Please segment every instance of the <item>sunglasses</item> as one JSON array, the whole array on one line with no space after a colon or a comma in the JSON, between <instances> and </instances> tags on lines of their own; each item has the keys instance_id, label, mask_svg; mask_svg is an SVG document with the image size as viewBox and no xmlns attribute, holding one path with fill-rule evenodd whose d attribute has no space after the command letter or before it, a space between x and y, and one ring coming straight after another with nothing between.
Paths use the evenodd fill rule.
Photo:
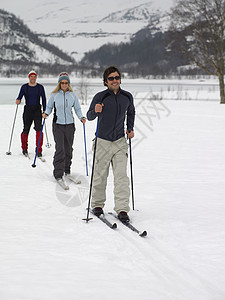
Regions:
<instances>
[{"instance_id":1,"label":"sunglasses","mask_svg":"<svg viewBox=\"0 0 225 300\"><path fill-rule=\"evenodd\" d=\"M68 85L68 82L61 82L61 84L65 84Z\"/></svg>"},{"instance_id":2,"label":"sunglasses","mask_svg":"<svg viewBox=\"0 0 225 300\"><path fill-rule=\"evenodd\" d=\"M116 77L111 76L107 78L107 80L112 81L115 79L116 80L120 80L121 79L120 76L114 76Z\"/></svg>"}]
</instances>

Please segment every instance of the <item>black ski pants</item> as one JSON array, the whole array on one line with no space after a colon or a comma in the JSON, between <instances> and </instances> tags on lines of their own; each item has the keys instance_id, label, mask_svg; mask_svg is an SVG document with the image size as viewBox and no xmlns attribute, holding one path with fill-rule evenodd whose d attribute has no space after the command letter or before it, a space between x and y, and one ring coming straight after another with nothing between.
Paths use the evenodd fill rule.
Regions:
<instances>
[{"instance_id":1,"label":"black ski pants","mask_svg":"<svg viewBox=\"0 0 225 300\"><path fill-rule=\"evenodd\" d=\"M33 122L34 122L34 129L37 131L41 131L42 126L41 121L42 123L41 106L41 105L32 106L26 105L24 106L23 119L23 123L24 127L23 129L23 133L27 135L29 134L30 128Z\"/></svg>"},{"instance_id":2,"label":"black ski pants","mask_svg":"<svg viewBox=\"0 0 225 300\"><path fill-rule=\"evenodd\" d=\"M54 167L53 174L56 179L61 178L62 178L63 174L65 173L69 174L70 173L70 169L72 162L73 145L74 139L75 127L74 123L65 125L57 124L53 121L53 133L55 144L55 152L53 160L53 165Z\"/></svg>"}]
</instances>

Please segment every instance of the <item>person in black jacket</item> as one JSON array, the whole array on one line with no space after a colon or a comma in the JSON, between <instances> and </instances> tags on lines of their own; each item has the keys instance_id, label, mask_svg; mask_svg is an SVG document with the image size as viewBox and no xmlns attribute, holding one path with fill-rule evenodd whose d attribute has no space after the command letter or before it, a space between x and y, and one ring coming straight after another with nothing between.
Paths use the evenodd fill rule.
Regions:
<instances>
[{"instance_id":1,"label":"person in black jacket","mask_svg":"<svg viewBox=\"0 0 225 300\"><path fill-rule=\"evenodd\" d=\"M129 198L130 194L129 181L127 174L127 169L128 145L126 141L124 127L126 119L126 134L128 138L134 138L134 129L135 109L132 94L120 88L121 80L121 74L118 68L114 66L110 66L105 71L103 75L103 82L107 89L96 94L91 103L87 115L87 120L94 120L98 115L99 121L95 162L92 191L91 207L94 213L98 216L103 213L103 209L106 199L106 190L107 180L110 164L112 167L114 178L114 200L115 204L114 209L117 213L119 218L122 222L129 222L129 217L127 213L129 212Z\"/></svg>"},{"instance_id":2,"label":"person in black jacket","mask_svg":"<svg viewBox=\"0 0 225 300\"><path fill-rule=\"evenodd\" d=\"M36 146L37 148L40 136L42 124L41 125L42 119L42 114L41 110L40 97L42 98L43 111L45 111L46 105L46 99L44 87L40 84L36 83L37 73L33 70L28 73L29 83L25 84L21 86L19 94L16 101L16 104L20 104L24 95L25 98L25 103L23 115L23 130L21 134L22 153L27 156L28 152L28 135L32 124L34 121L34 128L36 132ZM39 147L37 156L41 158L42 154L43 134L42 134Z\"/></svg>"}]
</instances>

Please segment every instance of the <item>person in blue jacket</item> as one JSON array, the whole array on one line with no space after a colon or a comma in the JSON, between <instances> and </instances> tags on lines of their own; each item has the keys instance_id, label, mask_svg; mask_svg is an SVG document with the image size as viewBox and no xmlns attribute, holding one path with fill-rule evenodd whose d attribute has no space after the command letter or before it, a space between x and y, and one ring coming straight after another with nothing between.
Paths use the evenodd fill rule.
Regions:
<instances>
[{"instance_id":1,"label":"person in blue jacket","mask_svg":"<svg viewBox=\"0 0 225 300\"><path fill-rule=\"evenodd\" d=\"M73 91L70 84L70 79L68 73L62 72L59 76L58 83L57 87L53 91L49 100L47 104L46 109L42 116L45 118L50 114L54 108L53 125L53 133L55 144L55 152L53 160L53 165L54 167L53 174L56 180L63 180L63 175L69 175L71 170L73 147L75 128L74 119L72 110L73 108L78 118L82 123L86 123L86 118L83 116L81 108L77 97Z\"/></svg>"},{"instance_id":2,"label":"person in blue jacket","mask_svg":"<svg viewBox=\"0 0 225 300\"><path fill-rule=\"evenodd\" d=\"M36 146L37 148L41 132L42 124L41 125L42 119L42 109L45 111L46 105L46 99L44 87L40 84L36 83L37 77L37 73L33 70L28 73L29 83L25 84L21 86L19 94L16 101L16 104L20 104L24 95L25 98L25 103L23 115L23 130L21 134L22 153L27 156L28 152L28 135L32 124L34 121L34 128L36 132ZM40 157L42 156L43 134L42 134L40 142L37 156ZM40 103L40 96L42 99L42 107Z\"/></svg>"},{"instance_id":3,"label":"person in blue jacket","mask_svg":"<svg viewBox=\"0 0 225 300\"><path fill-rule=\"evenodd\" d=\"M119 219L123 222L129 222L129 218L128 214L129 208L129 198L130 194L129 181L127 174L127 169L128 145L125 136L125 119L126 121L126 134L128 138L134 138L134 129L135 109L132 94L120 88L121 80L121 74L118 68L114 66L110 66L105 71L103 75L103 82L107 89L100 92L95 95L90 105L87 115L88 120L94 120L98 115L99 119L95 164L93 179L91 206L93 213L98 216L102 214L106 199L106 190L107 180L110 164L112 167L114 178L114 200L115 204L114 209L117 213Z\"/></svg>"}]
</instances>

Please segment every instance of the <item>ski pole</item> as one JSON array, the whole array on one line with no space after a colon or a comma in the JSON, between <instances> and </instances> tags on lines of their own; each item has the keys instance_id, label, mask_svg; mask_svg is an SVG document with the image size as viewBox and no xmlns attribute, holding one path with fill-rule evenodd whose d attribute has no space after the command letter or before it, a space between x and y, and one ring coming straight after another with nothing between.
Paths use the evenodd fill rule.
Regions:
<instances>
[{"instance_id":1,"label":"ski pole","mask_svg":"<svg viewBox=\"0 0 225 300\"><path fill-rule=\"evenodd\" d=\"M45 124L45 134L47 142L47 144L45 145L48 149L49 147L50 149L51 145L49 142L47 133L46 122Z\"/></svg>"},{"instance_id":2,"label":"ski pole","mask_svg":"<svg viewBox=\"0 0 225 300\"><path fill-rule=\"evenodd\" d=\"M9 146L8 152L6 152L6 155L11 155L11 152L10 152L12 140L14 129L16 119L18 108L18 103L16 109L16 110L13 123L13 127L12 128L10 141Z\"/></svg>"},{"instance_id":3,"label":"ski pole","mask_svg":"<svg viewBox=\"0 0 225 300\"><path fill-rule=\"evenodd\" d=\"M88 177L88 169L87 156L86 141L85 126L84 122L83 124L84 138L85 152L86 167L86 173Z\"/></svg>"},{"instance_id":4,"label":"ski pole","mask_svg":"<svg viewBox=\"0 0 225 300\"><path fill-rule=\"evenodd\" d=\"M89 218L90 203L91 197L92 187L94 171L95 157L96 153L97 141L98 132L99 122L99 117L98 115L97 123L96 134L94 147L93 156L93 160L92 169L90 185L89 196L87 212L87 218L82 220L86 220L86 222L87 222L93 218Z\"/></svg>"},{"instance_id":5,"label":"ski pole","mask_svg":"<svg viewBox=\"0 0 225 300\"><path fill-rule=\"evenodd\" d=\"M40 135L37 148L36 151L34 161L32 165L33 168L36 167L36 163L35 165L37 156L40 143L43 130L44 124L45 124L45 120L44 118L43 122Z\"/></svg>"},{"instance_id":6,"label":"ski pole","mask_svg":"<svg viewBox=\"0 0 225 300\"><path fill-rule=\"evenodd\" d=\"M133 177L132 162L132 157L131 142L131 138L129 138L129 142L130 156L130 163L131 179L131 185L132 201L132 205L134 211L134 198L133 183Z\"/></svg>"}]
</instances>

